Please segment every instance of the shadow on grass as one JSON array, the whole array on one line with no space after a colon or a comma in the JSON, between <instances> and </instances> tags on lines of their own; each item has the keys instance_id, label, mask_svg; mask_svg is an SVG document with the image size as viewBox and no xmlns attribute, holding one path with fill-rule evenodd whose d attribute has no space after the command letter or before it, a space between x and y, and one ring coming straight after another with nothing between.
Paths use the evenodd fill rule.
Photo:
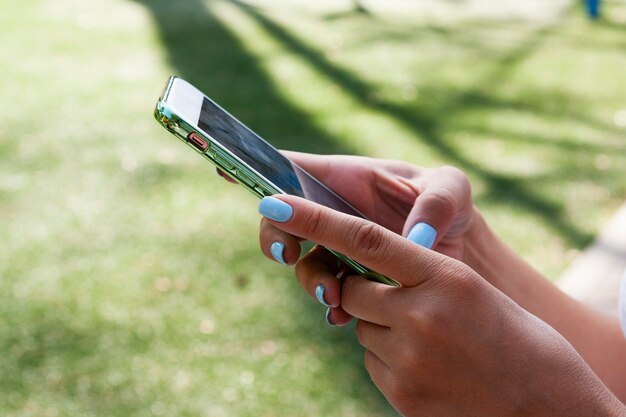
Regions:
<instances>
[{"instance_id":1,"label":"shadow on grass","mask_svg":"<svg viewBox=\"0 0 626 417\"><path fill-rule=\"evenodd\" d=\"M281 149L296 149L307 152L322 153L351 153L355 152L312 124L310 115L300 111L280 96L278 88L264 72L257 61L245 51L241 44L224 24L206 8L205 4L199 0L168 2L153 0L132 0L146 7L151 13L154 20L169 63L178 75L195 85L260 134Z\"/></svg>"},{"instance_id":2,"label":"shadow on grass","mask_svg":"<svg viewBox=\"0 0 626 417\"><path fill-rule=\"evenodd\" d=\"M149 408L151 403L138 395L128 396L127 392L133 392L133 381L125 379L111 384L111 375L121 375L121 362L142 354L150 347L151 340L138 335L136 330L100 322L95 326L85 327L77 324L74 316L68 313L67 306L52 308L50 304L31 300L27 303L13 300L3 300L4 311L11 311L5 316L4 323L8 325L0 333L0 350L6 354L0 361L0 391L5 397L0 400L0 404L25 411L27 415L59 415L45 412L48 406L85 408L93 415L136 415ZM36 402L43 392L48 393L48 404ZM124 340L124 351L119 349L119 342L112 348L112 342L118 339ZM51 399L59 401L61 396L64 402L62 406Z\"/></svg>"},{"instance_id":3,"label":"shadow on grass","mask_svg":"<svg viewBox=\"0 0 626 417\"><path fill-rule=\"evenodd\" d=\"M370 17L372 16L371 12L358 0L352 0L352 6L350 9L330 14L324 18L329 21L336 20L344 18L351 17L358 15Z\"/></svg>"},{"instance_id":4,"label":"shadow on grass","mask_svg":"<svg viewBox=\"0 0 626 417\"><path fill-rule=\"evenodd\" d=\"M594 237L579 228L567 219L565 209L562 203L540 195L524 183L524 180L517 177L488 170L479 163L468 158L460 150L461 146L446 138L446 124L454 119L455 114L474 106L483 105L487 98L484 93L503 83L514 69L535 51L542 41L550 35L552 27L547 25L535 31L517 47L495 59L491 70L472 88L458 93L447 91L443 101L434 105L430 102L417 102L412 107L377 98L371 86L355 74L336 65L313 47L296 38L287 30L266 16L259 9L237 0L231 1L255 20L270 34L284 45L293 53L301 57L320 73L365 105L398 121L440 154L445 159L483 180L487 187L486 199L496 203L514 205L532 214L573 246L581 248L587 245ZM528 111L543 111L527 107ZM563 116L575 117L572 113ZM507 103L498 103L504 107Z\"/></svg>"}]
</instances>

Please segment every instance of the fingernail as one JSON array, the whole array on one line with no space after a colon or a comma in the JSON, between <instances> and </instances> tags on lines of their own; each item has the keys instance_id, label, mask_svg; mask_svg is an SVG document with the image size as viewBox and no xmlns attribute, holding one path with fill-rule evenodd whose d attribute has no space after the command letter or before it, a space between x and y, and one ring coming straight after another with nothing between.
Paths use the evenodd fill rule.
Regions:
<instances>
[{"instance_id":1,"label":"fingernail","mask_svg":"<svg viewBox=\"0 0 626 417\"><path fill-rule=\"evenodd\" d=\"M285 246L286 245L282 242L277 241L272 243L271 248L270 246L271 253L275 260L284 265L287 265L283 257L283 253Z\"/></svg>"},{"instance_id":2,"label":"fingernail","mask_svg":"<svg viewBox=\"0 0 626 417\"><path fill-rule=\"evenodd\" d=\"M424 222L420 222L413 226L408 235L407 239L421 246L431 249L436 239L437 233L436 229Z\"/></svg>"},{"instance_id":3,"label":"fingernail","mask_svg":"<svg viewBox=\"0 0 626 417\"><path fill-rule=\"evenodd\" d=\"M328 324L332 326L337 326L330 320L331 307L328 307L325 317Z\"/></svg>"},{"instance_id":4,"label":"fingernail","mask_svg":"<svg viewBox=\"0 0 626 417\"><path fill-rule=\"evenodd\" d=\"M327 303L325 299L325 287L323 284L319 284L315 289L315 294L318 301L322 304L327 307L330 307L330 304Z\"/></svg>"},{"instance_id":5,"label":"fingernail","mask_svg":"<svg viewBox=\"0 0 626 417\"><path fill-rule=\"evenodd\" d=\"M293 208L288 204L280 200L273 197L264 197L261 201L259 205L259 213L268 218L272 220L280 222L284 222L288 221L291 217L293 213Z\"/></svg>"}]
</instances>

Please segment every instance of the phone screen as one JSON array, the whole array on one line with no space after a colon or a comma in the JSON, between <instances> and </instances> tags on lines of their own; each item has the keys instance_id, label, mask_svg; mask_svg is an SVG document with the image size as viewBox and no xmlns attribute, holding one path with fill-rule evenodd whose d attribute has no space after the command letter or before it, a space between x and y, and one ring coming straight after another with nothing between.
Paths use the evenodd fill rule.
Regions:
<instances>
[{"instance_id":1,"label":"phone screen","mask_svg":"<svg viewBox=\"0 0 626 417\"><path fill-rule=\"evenodd\" d=\"M278 188L288 194L296 195L345 213L360 217L366 217L336 194L294 163L240 122L231 116L205 96L197 125L210 137Z\"/></svg>"}]
</instances>

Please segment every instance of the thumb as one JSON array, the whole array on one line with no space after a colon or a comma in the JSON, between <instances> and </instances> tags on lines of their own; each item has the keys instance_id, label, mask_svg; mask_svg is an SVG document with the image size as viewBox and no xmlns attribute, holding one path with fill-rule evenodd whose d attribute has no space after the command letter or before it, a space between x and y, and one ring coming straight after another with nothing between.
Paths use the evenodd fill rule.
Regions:
<instances>
[{"instance_id":1,"label":"thumb","mask_svg":"<svg viewBox=\"0 0 626 417\"><path fill-rule=\"evenodd\" d=\"M404 286L416 286L449 269L446 262L457 262L452 259L438 253L426 250L395 233L368 220L345 214L307 200L292 195L278 195L262 199L258 210L274 226L292 235L315 242L329 249L345 255L367 267L397 281Z\"/></svg>"},{"instance_id":2,"label":"thumb","mask_svg":"<svg viewBox=\"0 0 626 417\"><path fill-rule=\"evenodd\" d=\"M424 189L416 199L403 228L403 235L411 241L429 249L435 247L444 236L454 237L462 235L467 227L471 218L471 191L469 183L464 173L453 167L444 167L434 171L430 177L425 179Z\"/></svg>"}]
</instances>

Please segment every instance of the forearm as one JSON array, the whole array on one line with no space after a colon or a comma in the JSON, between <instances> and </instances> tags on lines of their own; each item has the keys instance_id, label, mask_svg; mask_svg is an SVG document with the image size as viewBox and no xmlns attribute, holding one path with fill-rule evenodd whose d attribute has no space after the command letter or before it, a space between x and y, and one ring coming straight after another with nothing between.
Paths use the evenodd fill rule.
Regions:
<instances>
[{"instance_id":1,"label":"forearm","mask_svg":"<svg viewBox=\"0 0 626 417\"><path fill-rule=\"evenodd\" d=\"M512 299L522 307L552 326L568 340L602 380L622 401L626 401L626 343L617 320L598 312L570 297L561 291L514 252L489 228L480 213L476 212L471 228L468 233L464 250L464 262L471 267L493 285Z\"/></svg>"}]
</instances>

